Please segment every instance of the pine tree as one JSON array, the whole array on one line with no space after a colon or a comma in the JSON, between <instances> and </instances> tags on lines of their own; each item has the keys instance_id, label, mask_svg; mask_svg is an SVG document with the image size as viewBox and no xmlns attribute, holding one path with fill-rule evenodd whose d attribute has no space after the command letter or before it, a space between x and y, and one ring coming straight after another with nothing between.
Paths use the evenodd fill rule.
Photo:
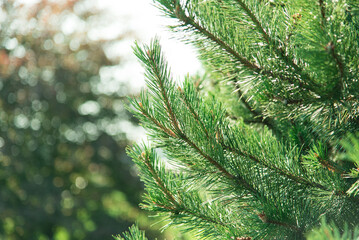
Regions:
<instances>
[{"instance_id":1,"label":"pine tree","mask_svg":"<svg viewBox=\"0 0 359 240\"><path fill-rule=\"evenodd\" d=\"M180 226L201 239L318 239L318 235L326 239L357 239L359 220L359 120L358 116L359 70L359 4L353 0L332 1L328 0L311 1L307 0L288 1L270 0L155 0L156 4L168 17L178 19L178 24L170 28L185 33L183 38L197 47L209 76L201 78L187 77L181 85L174 82L158 40L154 40L148 45L134 47L135 53L146 69L147 88L138 100L132 100L133 111L147 131L152 143L135 145L128 152L138 167L147 192L142 207L166 217L169 225ZM126 234L126 239L145 239L142 232L133 227L131 234Z\"/></svg>"}]
</instances>

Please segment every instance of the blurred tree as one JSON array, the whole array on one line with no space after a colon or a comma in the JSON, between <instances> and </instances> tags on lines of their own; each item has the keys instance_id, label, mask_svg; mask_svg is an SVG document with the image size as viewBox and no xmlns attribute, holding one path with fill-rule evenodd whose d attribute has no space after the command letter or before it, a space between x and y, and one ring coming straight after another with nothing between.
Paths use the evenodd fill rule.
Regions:
<instances>
[{"instance_id":1,"label":"blurred tree","mask_svg":"<svg viewBox=\"0 0 359 240\"><path fill-rule=\"evenodd\" d=\"M113 233L124 231L136 218L140 225L146 226L145 219L137 208L141 186L124 151L124 147L128 144L128 138L135 138L131 135L138 130L131 117L123 107L123 99L128 91L128 84L114 80L113 72L118 68L118 59L109 59L106 55L106 48L132 34L128 33L104 40L97 36L96 31L104 21L109 21L109 17L94 9L90 1L51 1L41 0L31 4L22 4L17 1L3 1L0 5L0 156L0 239L109 239Z\"/></svg>"}]
</instances>

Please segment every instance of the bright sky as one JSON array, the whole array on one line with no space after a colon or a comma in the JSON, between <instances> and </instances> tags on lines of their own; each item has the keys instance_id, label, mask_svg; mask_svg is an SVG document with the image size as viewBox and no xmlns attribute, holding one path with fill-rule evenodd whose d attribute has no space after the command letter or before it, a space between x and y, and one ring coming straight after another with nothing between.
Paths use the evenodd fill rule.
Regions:
<instances>
[{"instance_id":1,"label":"bright sky","mask_svg":"<svg viewBox=\"0 0 359 240\"><path fill-rule=\"evenodd\" d=\"M169 31L166 26L174 23L174 21L163 16L159 10L153 6L153 0L96 0L100 8L108 9L113 14L118 16L118 21L112 22L110 27L103 31L103 35L112 34L117 31L124 31L133 30L135 34L140 40L140 42L147 43L156 36L160 38L163 50L173 73L175 79L181 78L189 73L190 75L196 73L201 69L201 65L196 56L196 51L188 45L183 43L179 40L180 36ZM130 61L123 66L127 70L124 78L130 79L132 88L142 87L144 84L143 69L135 58L132 53L132 49L134 38L120 42L118 48L114 47L111 52L125 56Z\"/></svg>"}]
</instances>

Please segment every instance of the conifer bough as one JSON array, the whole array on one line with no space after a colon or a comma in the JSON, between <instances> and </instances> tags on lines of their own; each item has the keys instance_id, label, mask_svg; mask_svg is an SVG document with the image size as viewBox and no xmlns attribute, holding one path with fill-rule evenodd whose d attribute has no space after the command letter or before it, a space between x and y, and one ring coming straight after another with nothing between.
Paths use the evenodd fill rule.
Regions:
<instances>
[{"instance_id":1,"label":"conifer bough","mask_svg":"<svg viewBox=\"0 0 359 240\"><path fill-rule=\"evenodd\" d=\"M154 40L148 45L134 47L135 53L146 69L147 90L142 92L140 98L132 100L133 111L149 134L152 146L136 145L128 151L138 167L147 192L142 207L166 217L169 225L177 225L201 239L359 239L359 121L358 117L359 65L359 4L355 1L299 0L295 1L237 0L155 0L156 4L168 17L178 19L178 24L170 28L182 32L185 40L196 45L209 76L199 81L208 87L201 90L197 80L188 77L182 84L175 85L158 40ZM125 235L126 239L146 239L142 232L135 227ZM166 160L159 160L158 149L164 153ZM212 89L207 86L209 82L215 85Z\"/></svg>"}]
</instances>

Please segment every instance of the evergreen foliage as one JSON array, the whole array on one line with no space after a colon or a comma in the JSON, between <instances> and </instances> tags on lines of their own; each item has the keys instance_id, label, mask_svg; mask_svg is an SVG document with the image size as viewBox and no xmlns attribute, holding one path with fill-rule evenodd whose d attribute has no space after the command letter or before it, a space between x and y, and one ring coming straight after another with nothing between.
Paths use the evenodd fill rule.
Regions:
<instances>
[{"instance_id":1,"label":"evergreen foliage","mask_svg":"<svg viewBox=\"0 0 359 240\"><path fill-rule=\"evenodd\" d=\"M130 227L129 231L124 233L124 238L123 238L120 236L115 236L114 238L117 240L147 240L147 237L146 239L144 231L139 230L138 226L136 225L132 225L134 226Z\"/></svg>"},{"instance_id":2,"label":"evergreen foliage","mask_svg":"<svg viewBox=\"0 0 359 240\"><path fill-rule=\"evenodd\" d=\"M330 234L336 239L357 237L356 227L359 223L359 141L357 135L359 128L358 114L359 46L359 5L354 1L311 1L307 0L289 1L238 0L155 0L157 6L169 17L178 19L178 24L171 29L187 33L184 38L198 47L200 56L209 74L208 79L197 80L189 77L181 84L175 84L157 39L148 45L134 47L135 53L145 67L148 90L143 91L139 100L132 100L133 111L148 132L153 145L137 145L128 151L138 167L147 192L142 207L168 218L168 225L178 225L202 239L304 239L310 231L319 226L323 217L336 226ZM215 85L213 91L208 86L201 90L200 82ZM328 226L323 223L323 227L314 234L327 233Z\"/></svg>"},{"instance_id":3,"label":"evergreen foliage","mask_svg":"<svg viewBox=\"0 0 359 240\"><path fill-rule=\"evenodd\" d=\"M341 240L354 239L358 239L359 237L359 230L358 226L355 227L353 231L350 231L347 226L344 226L344 231L342 234L340 229L334 225L327 224L323 219L321 227L317 228L310 232L307 237L308 240Z\"/></svg>"}]
</instances>

